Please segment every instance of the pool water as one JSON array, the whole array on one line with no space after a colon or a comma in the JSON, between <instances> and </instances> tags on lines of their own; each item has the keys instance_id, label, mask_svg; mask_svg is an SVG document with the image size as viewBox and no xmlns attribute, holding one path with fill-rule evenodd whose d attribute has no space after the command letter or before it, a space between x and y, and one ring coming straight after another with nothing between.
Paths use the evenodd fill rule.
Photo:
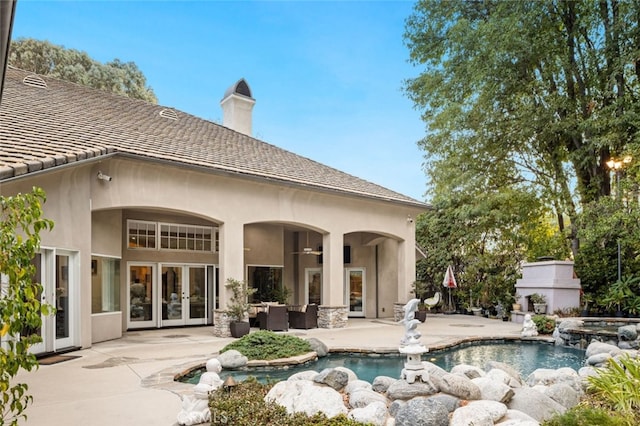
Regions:
<instances>
[{"instance_id":1,"label":"pool water","mask_svg":"<svg viewBox=\"0 0 640 426\"><path fill-rule=\"evenodd\" d=\"M584 365L585 351L566 347L559 347L551 344L528 342L476 343L460 345L449 349L425 353L422 357L422 361L429 361L448 371L457 364L467 364L483 368L486 362L492 360L506 363L519 371L524 378L538 368L557 369L563 367L570 367L577 370ZM290 367L268 368L257 368L242 370L225 370L219 375L223 380L230 375L238 382L252 376L263 382L285 380L294 373L309 370L321 371L326 368L342 366L351 369L359 379L371 382L378 376L399 377L407 357L399 354L377 355L378 354L334 353L315 361ZM179 381L197 384L203 369L197 369L182 377Z\"/></svg>"}]
</instances>

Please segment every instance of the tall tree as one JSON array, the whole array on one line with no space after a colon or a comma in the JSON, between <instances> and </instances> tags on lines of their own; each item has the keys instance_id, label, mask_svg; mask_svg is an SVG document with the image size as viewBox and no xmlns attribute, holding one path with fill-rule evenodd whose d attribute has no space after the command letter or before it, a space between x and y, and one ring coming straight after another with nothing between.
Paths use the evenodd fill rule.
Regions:
<instances>
[{"instance_id":1,"label":"tall tree","mask_svg":"<svg viewBox=\"0 0 640 426\"><path fill-rule=\"evenodd\" d=\"M461 190L470 182L489 181L498 186L527 185L556 211L558 227L563 228L565 213L575 223L580 203L585 204L611 193L610 171L605 164L611 157L629 153L639 141L640 47L640 3L630 0L575 1L571 0L527 1L502 1L424 0L418 2L407 21L405 39L410 51L410 61L424 69L419 76L406 82L406 93L422 111L429 130L421 143L426 153L426 170L437 193ZM452 167L459 171L457 178L451 179ZM574 193L572 182L578 184Z\"/></svg>"},{"instance_id":2,"label":"tall tree","mask_svg":"<svg viewBox=\"0 0 640 426\"><path fill-rule=\"evenodd\" d=\"M47 41L43 41L27 38L21 38L12 42L9 54L9 65L43 75L47 75L83 85L119 94L157 104L157 99L152 89L146 83L146 78L134 62L122 62L118 59L103 64L90 58L87 53L72 49L66 49L62 46L55 45Z\"/></svg>"}]
</instances>

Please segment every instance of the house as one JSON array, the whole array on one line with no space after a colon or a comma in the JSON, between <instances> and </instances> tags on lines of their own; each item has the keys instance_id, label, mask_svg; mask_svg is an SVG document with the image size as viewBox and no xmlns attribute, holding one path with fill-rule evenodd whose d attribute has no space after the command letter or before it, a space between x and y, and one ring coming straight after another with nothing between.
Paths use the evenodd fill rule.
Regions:
<instances>
[{"instance_id":1,"label":"house","mask_svg":"<svg viewBox=\"0 0 640 426\"><path fill-rule=\"evenodd\" d=\"M6 196L40 187L48 194L43 213L56 224L52 231L43 233L40 253L36 259L37 279L44 287L44 299L58 308L54 316L43 318L43 342L35 352L49 352L71 347L89 347L92 343L120 337L125 330L174 326L213 324L215 334L226 335L224 309L229 298L224 284L228 278L245 280L257 290L253 302L269 301L286 286L290 304L318 303L320 327L343 327L351 317L393 317L394 304L407 302L415 275L415 217L428 208L424 203L251 137L251 115L254 102L248 82L241 79L227 90L221 102L224 114L223 126L168 107L146 103L9 67L6 72L0 112L0 194Z\"/></svg>"}]
</instances>

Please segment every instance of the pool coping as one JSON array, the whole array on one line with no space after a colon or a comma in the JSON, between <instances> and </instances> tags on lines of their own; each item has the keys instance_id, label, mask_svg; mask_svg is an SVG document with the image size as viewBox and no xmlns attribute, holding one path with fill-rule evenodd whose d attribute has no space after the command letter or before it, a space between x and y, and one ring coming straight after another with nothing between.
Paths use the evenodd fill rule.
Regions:
<instances>
[{"instance_id":1,"label":"pool coping","mask_svg":"<svg viewBox=\"0 0 640 426\"><path fill-rule=\"evenodd\" d=\"M143 387L169 391L181 397L188 395L193 395L194 384L186 383L177 381L178 378L187 374L192 370L204 367L208 360L220 354L216 352L210 357L192 361L167 368L144 378L141 383ZM466 343L487 342L502 342L509 341L540 342L550 344L556 341L546 334L532 337L510 336L474 336L459 338L450 338L445 342L433 345L427 346L427 352L446 350ZM248 362L247 367L253 367L274 366L295 365L310 361L318 357L316 352L311 352L294 357L271 360L253 360ZM358 348L344 346L342 347L333 347L328 350L329 353L336 353L387 354L399 354L398 347Z\"/></svg>"}]
</instances>

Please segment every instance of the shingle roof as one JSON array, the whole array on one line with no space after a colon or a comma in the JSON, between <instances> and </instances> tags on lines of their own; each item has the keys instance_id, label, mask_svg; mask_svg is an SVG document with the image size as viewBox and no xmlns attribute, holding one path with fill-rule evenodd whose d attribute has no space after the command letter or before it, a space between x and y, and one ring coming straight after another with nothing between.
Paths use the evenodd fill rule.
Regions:
<instances>
[{"instance_id":1,"label":"shingle roof","mask_svg":"<svg viewBox=\"0 0 640 426\"><path fill-rule=\"evenodd\" d=\"M0 112L0 181L17 177L21 175L74 162L80 162L106 155L122 154L165 161L176 164L244 175L325 190L427 207L419 201L214 123L183 112L40 75L47 87L23 83L24 77L39 78L32 73L8 67Z\"/></svg>"}]
</instances>

